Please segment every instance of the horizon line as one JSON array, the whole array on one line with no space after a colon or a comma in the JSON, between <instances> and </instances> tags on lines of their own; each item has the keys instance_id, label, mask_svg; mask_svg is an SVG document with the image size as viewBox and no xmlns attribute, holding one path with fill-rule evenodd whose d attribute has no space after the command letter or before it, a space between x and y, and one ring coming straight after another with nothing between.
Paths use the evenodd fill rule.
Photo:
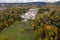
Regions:
<instances>
[{"instance_id":1,"label":"horizon line","mask_svg":"<svg viewBox=\"0 0 60 40\"><path fill-rule=\"evenodd\" d=\"M33 3L33 2L0 2L0 3ZM60 1L56 1L56 2L44 2L44 3L56 3L56 2L60 2ZM37 1L38 2L38 1ZM42 2L43 2L43 1Z\"/></svg>"}]
</instances>

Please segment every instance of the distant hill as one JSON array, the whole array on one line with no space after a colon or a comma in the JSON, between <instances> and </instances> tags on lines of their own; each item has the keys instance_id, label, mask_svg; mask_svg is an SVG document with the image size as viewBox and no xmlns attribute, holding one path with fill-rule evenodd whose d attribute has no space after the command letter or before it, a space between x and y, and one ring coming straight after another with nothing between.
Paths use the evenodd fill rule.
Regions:
<instances>
[{"instance_id":1,"label":"distant hill","mask_svg":"<svg viewBox=\"0 0 60 40\"><path fill-rule=\"evenodd\" d=\"M58 2L53 3L57 6L60 6L60 0L59 2Z\"/></svg>"},{"instance_id":2,"label":"distant hill","mask_svg":"<svg viewBox=\"0 0 60 40\"><path fill-rule=\"evenodd\" d=\"M51 3L39 2L30 2L26 3L0 3L0 9L3 9L13 7L17 7L15 6L19 7L26 6L30 6L35 5L39 7L44 6L48 4L49 4L53 5L52 4L59 6L60 6L60 2Z\"/></svg>"},{"instance_id":3,"label":"distant hill","mask_svg":"<svg viewBox=\"0 0 60 40\"><path fill-rule=\"evenodd\" d=\"M18 6L16 7L28 6L36 5L37 6L45 6L47 4L44 2L29 2L27 3L0 3L0 8L6 8L13 7Z\"/></svg>"}]
</instances>

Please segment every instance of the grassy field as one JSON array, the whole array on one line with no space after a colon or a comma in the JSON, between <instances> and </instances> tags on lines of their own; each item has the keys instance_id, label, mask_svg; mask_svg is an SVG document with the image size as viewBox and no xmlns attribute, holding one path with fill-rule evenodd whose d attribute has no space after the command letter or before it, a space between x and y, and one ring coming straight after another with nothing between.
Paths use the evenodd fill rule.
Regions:
<instances>
[{"instance_id":1,"label":"grassy field","mask_svg":"<svg viewBox=\"0 0 60 40\"><path fill-rule=\"evenodd\" d=\"M1 33L0 34L0 40L33 40L33 33L31 31L27 31L31 28L30 22L25 23L21 21L18 21L16 22L12 25L6 29ZM22 31L21 33L21 29L24 29L23 33Z\"/></svg>"}]
</instances>

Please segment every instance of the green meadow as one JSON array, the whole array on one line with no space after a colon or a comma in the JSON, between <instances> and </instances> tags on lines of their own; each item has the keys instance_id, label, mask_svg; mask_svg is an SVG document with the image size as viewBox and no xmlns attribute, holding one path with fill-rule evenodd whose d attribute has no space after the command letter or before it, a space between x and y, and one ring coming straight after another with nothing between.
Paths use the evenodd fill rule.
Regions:
<instances>
[{"instance_id":1,"label":"green meadow","mask_svg":"<svg viewBox=\"0 0 60 40\"><path fill-rule=\"evenodd\" d=\"M31 27L30 22L25 23L21 21L18 21L16 22L12 25L4 30L2 30L4 31L0 33L0 40L33 40L33 33L30 29ZM20 30L24 29L23 30L23 31Z\"/></svg>"}]
</instances>

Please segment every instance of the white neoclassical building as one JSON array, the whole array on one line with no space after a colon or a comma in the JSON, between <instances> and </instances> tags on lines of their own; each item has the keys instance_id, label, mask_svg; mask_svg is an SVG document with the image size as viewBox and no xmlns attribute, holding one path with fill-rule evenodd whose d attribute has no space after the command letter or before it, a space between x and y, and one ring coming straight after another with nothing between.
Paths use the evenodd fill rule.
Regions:
<instances>
[{"instance_id":1,"label":"white neoclassical building","mask_svg":"<svg viewBox=\"0 0 60 40\"><path fill-rule=\"evenodd\" d=\"M31 8L33 9L29 9L29 11L23 15L21 15L21 19L22 18L25 20L22 20L26 22L30 19L34 20L36 15L37 15L38 9L39 8Z\"/></svg>"}]
</instances>

